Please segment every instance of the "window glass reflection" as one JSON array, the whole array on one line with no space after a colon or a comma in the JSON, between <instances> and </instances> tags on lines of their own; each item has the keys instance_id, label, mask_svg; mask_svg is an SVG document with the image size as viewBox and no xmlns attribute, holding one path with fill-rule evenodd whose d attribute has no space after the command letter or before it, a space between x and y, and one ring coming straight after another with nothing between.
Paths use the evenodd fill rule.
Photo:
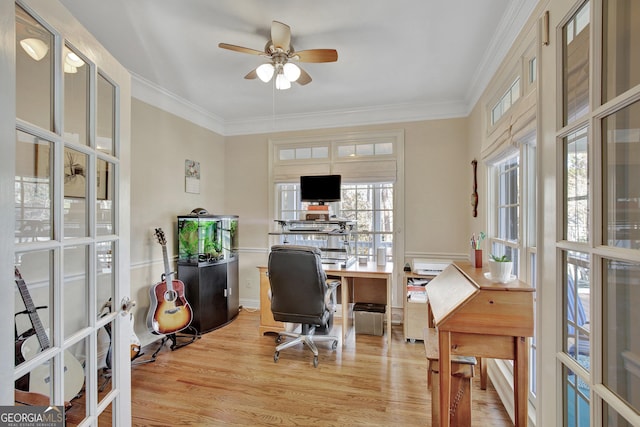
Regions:
<instances>
[{"instance_id":1,"label":"window glass reflection","mask_svg":"<svg viewBox=\"0 0 640 427\"><path fill-rule=\"evenodd\" d=\"M603 260L603 297L604 301L603 324L603 384L631 406L636 412L640 412L640 397L635 391L640 389L640 378L637 374L640 358L640 338L637 332L637 326L640 322L640 313L637 309L640 305L640 264L613 260Z\"/></svg>"},{"instance_id":2,"label":"window glass reflection","mask_svg":"<svg viewBox=\"0 0 640 427\"><path fill-rule=\"evenodd\" d=\"M640 83L640 49L629 48L640 44L640 2L633 0L603 0L603 43L604 47L602 51L603 59L603 98L605 102L617 96Z\"/></svg>"},{"instance_id":3,"label":"window glass reflection","mask_svg":"<svg viewBox=\"0 0 640 427\"><path fill-rule=\"evenodd\" d=\"M78 237L84 237L88 235L87 207L87 180L88 156L81 152L69 148L65 148L64 153L64 226L65 238Z\"/></svg>"},{"instance_id":4,"label":"window glass reflection","mask_svg":"<svg viewBox=\"0 0 640 427\"><path fill-rule=\"evenodd\" d=\"M96 149L108 154L114 155L115 115L115 87L102 75L98 73L97 86L97 100Z\"/></svg>"},{"instance_id":5,"label":"window glass reflection","mask_svg":"<svg viewBox=\"0 0 640 427\"><path fill-rule=\"evenodd\" d=\"M88 132L89 68L82 57L68 46L65 46L63 50L64 90L64 121L65 139L70 142L86 145L88 144Z\"/></svg>"},{"instance_id":6,"label":"window glass reflection","mask_svg":"<svg viewBox=\"0 0 640 427\"><path fill-rule=\"evenodd\" d=\"M18 130L16 149L16 171L14 189L16 223L15 230L15 242L46 241L52 239L52 198L53 184L51 168L52 163L53 147L52 143Z\"/></svg>"},{"instance_id":7,"label":"window glass reflection","mask_svg":"<svg viewBox=\"0 0 640 427\"><path fill-rule=\"evenodd\" d=\"M64 249L64 304L66 308L64 319L64 337L66 339L82 329L89 326L88 309L88 297L89 283L88 270L89 260L88 256L89 250L88 246L82 245L78 246L69 246Z\"/></svg>"},{"instance_id":8,"label":"window glass reflection","mask_svg":"<svg viewBox=\"0 0 640 427\"><path fill-rule=\"evenodd\" d=\"M640 249L640 133L638 121L640 114L640 102L636 102L613 114L604 119L602 123L603 159L603 186L605 209L605 243L611 246L635 249Z\"/></svg>"},{"instance_id":9,"label":"window glass reflection","mask_svg":"<svg viewBox=\"0 0 640 427\"><path fill-rule=\"evenodd\" d=\"M114 301L114 287L115 279L113 267L113 263L116 258L115 255L115 242L100 242L96 243L97 281L96 306L101 307L110 300Z\"/></svg>"},{"instance_id":10,"label":"window glass reflection","mask_svg":"<svg viewBox=\"0 0 640 427\"><path fill-rule=\"evenodd\" d=\"M588 112L589 102L589 18L590 6L588 1L565 26L563 30L563 80L564 124L570 123L583 116Z\"/></svg>"},{"instance_id":11,"label":"window glass reflection","mask_svg":"<svg viewBox=\"0 0 640 427\"><path fill-rule=\"evenodd\" d=\"M590 362L591 358L590 349L590 266L588 253L569 251L565 253L565 302L564 306L565 330L566 334L564 351L579 362L586 370L590 370Z\"/></svg>"},{"instance_id":12,"label":"window glass reflection","mask_svg":"<svg viewBox=\"0 0 640 427\"><path fill-rule=\"evenodd\" d=\"M53 35L23 9L16 5L16 107L17 117L47 130L53 131Z\"/></svg>"},{"instance_id":13,"label":"window glass reflection","mask_svg":"<svg viewBox=\"0 0 640 427\"><path fill-rule=\"evenodd\" d=\"M114 233L115 213L113 207L114 168L114 164L101 159L97 160L96 192L97 196L96 207L96 217L97 235L106 235Z\"/></svg>"},{"instance_id":14,"label":"window glass reflection","mask_svg":"<svg viewBox=\"0 0 640 427\"><path fill-rule=\"evenodd\" d=\"M571 134L564 139L565 205L565 240L576 242L587 242L589 238L589 180L588 176L589 170L587 127Z\"/></svg>"},{"instance_id":15,"label":"window glass reflection","mask_svg":"<svg viewBox=\"0 0 640 427\"><path fill-rule=\"evenodd\" d=\"M564 411L565 421L564 425L568 427L590 427L590 388L588 382L583 379L574 372L570 370L565 366L563 369L564 399Z\"/></svg>"}]
</instances>

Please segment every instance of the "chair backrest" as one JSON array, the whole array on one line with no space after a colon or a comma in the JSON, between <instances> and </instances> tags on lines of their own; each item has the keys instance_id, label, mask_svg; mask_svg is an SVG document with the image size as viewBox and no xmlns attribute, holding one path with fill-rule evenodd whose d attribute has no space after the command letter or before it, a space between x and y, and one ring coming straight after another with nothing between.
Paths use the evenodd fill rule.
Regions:
<instances>
[{"instance_id":1,"label":"chair backrest","mask_svg":"<svg viewBox=\"0 0 640 427\"><path fill-rule=\"evenodd\" d=\"M306 246L290 245L276 245L271 248L268 265L268 274L271 290L271 309L275 320L286 322L319 325L325 325L329 317L330 312L326 305L325 296L327 290L326 275L322 267L320 252L318 248Z\"/></svg>"}]
</instances>

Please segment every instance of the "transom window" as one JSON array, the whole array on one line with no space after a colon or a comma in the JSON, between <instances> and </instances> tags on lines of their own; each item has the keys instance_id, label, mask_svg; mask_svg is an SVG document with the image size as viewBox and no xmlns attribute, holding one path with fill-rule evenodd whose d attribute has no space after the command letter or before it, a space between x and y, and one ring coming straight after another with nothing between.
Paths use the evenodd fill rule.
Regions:
<instances>
[{"instance_id":1,"label":"transom window","mask_svg":"<svg viewBox=\"0 0 640 427\"><path fill-rule=\"evenodd\" d=\"M491 116L491 124L495 125L499 120L512 106L520 97L520 77L518 77L509 88L492 109Z\"/></svg>"}]
</instances>

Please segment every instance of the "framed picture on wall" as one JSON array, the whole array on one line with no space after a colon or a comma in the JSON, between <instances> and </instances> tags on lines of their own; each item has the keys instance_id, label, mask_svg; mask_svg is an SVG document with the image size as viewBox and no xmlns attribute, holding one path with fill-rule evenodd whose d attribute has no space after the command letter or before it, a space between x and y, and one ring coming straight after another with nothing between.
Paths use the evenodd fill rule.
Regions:
<instances>
[{"instance_id":1,"label":"framed picture on wall","mask_svg":"<svg viewBox=\"0 0 640 427\"><path fill-rule=\"evenodd\" d=\"M87 194L87 182L86 178L87 166L87 155L76 150L65 148L64 153L64 198L85 198Z\"/></svg>"}]
</instances>

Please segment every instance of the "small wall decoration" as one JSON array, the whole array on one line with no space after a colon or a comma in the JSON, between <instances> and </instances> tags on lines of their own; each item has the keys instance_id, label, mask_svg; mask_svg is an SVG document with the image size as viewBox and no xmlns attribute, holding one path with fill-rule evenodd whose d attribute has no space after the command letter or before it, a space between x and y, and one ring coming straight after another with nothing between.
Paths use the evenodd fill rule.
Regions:
<instances>
[{"instance_id":1,"label":"small wall decoration","mask_svg":"<svg viewBox=\"0 0 640 427\"><path fill-rule=\"evenodd\" d=\"M475 159L470 163L472 164L473 172L473 191L471 195L471 197L472 213L473 217L477 217L478 196L477 189L477 160Z\"/></svg>"},{"instance_id":2,"label":"small wall decoration","mask_svg":"<svg viewBox=\"0 0 640 427\"><path fill-rule=\"evenodd\" d=\"M185 192L200 194L200 163L196 161L187 159L185 162Z\"/></svg>"}]
</instances>

